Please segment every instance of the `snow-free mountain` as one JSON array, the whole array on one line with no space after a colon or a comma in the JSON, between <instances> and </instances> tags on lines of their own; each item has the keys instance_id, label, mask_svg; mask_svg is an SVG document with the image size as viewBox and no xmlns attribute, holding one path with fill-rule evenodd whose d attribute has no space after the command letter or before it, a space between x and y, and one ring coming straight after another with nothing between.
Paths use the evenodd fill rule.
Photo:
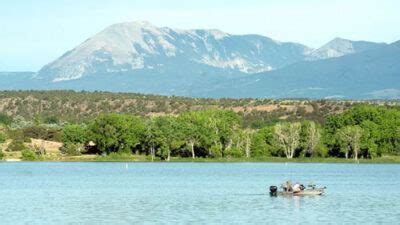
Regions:
<instances>
[{"instance_id":1,"label":"snow-free mountain","mask_svg":"<svg viewBox=\"0 0 400 225\"><path fill-rule=\"evenodd\" d=\"M340 38L336 38L329 42L320 48L312 51L309 55L308 60L317 60L333 58L341 57L346 55L363 52L369 50L377 49L386 45L385 43L378 43L363 41L353 41L345 39Z\"/></svg>"},{"instance_id":2,"label":"snow-free mountain","mask_svg":"<svg viewBox=\"0 0 400 225\"><path fill-rule=\"evenodd\" d=\"M263 36L253 35L236 36L217 30L185 30L173 29L165 27L159 28L147 22L133 22L112 25L43 68L38 74L45 78L50 78L55 82L78 79L86 75L110 73L150 71L158 72L168 70L169 65L196 64L245 73L253 73L269 71L286 66L303 59L312 50L303 45L294 43L282 43Z\"/></svg>"},{"instance_id":3,"label":"snow-free mountain","mask_svg":"<svg viewBox=\"0 0 400 225\"><path fill-rule=\"evenodd\" d=\"M396 58L398 51L396 45L363 41L353 41L340 38L336 38L319 48L314 49L298 43L282 42L258 35L233 35L216 29L208 30L185 30L154 26L147 22L115 23L48 64L36 73L0 73L0 89L65 89L97 91L136 92L151 94L174 95L201 97L257 97L338 98L399 98L397 94L400 89L398 80L400 57ZM356 85L347 91L342 89L349 86L349 81L366 85L362 87ZM372 80L376 83L369 85Z\"/></svg>"},{"instance_id":4,"label":"snow-free mountain","mask_svg":"<svg viewBox=\"0 0 400 225\"><path fill-rule=\"evenodd\" d=\"M213 92L207 94L220 97L251 98L295 98L307 96L309 98L350 99L400 99L400 41L389 45L355 54L323 60L308 62L300 62L275 71L251 75L246 77L235 79L228 82Z\"/></svg>"}]
</instances>

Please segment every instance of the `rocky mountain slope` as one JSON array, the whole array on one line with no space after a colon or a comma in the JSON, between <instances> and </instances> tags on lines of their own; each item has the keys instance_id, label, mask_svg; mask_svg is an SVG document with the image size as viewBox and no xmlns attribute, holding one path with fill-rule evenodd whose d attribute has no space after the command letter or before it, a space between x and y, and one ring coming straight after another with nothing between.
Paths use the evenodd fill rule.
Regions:
<instances>
[{"instance_id":1,"label":"rocky mountain slope","mask_svg":"<svg viewBox=\"0 0 400 225\"><path fill-rule=\"evenodd\" d=\"M184 30L165 27L157 27L147 22L131 22L112 25L50 63L35 73L0 73L0 88L4 90L29 89L53 90L60 89L123 92L134 92L151 94L210 97L258 97L281 98L289 97L302 98L354 98L358 99L379 98L398 98L400 90L398 83L399 60L396 44L377 43L362 41L354 41L338 38L317 49L313 49L299 43L281 42L259 35L233 35L217 30Z\"/></svg>"},{"instance_id":2,"label":"rocky mountain slope","mask_svg":"<svg viewBox=\"0 0 400 225\"><path fill-rule=\"evenodd\" d=\"M392 44L379 48L355 54L352 54L337 58L308 62L300 62L278 70L249 76L232 80L223 87L219 88L213 92L207 94L225 98L226 96L243 98L247 97L270 98L297 98L306 96L309 98L321 98L368 99L400 99L400 41Z\"/></svg>"}]
</instances>

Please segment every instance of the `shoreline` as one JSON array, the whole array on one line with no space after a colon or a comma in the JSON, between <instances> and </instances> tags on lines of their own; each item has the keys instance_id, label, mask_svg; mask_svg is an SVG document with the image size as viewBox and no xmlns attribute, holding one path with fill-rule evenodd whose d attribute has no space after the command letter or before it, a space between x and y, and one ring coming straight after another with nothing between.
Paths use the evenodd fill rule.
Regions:
<instances>
[{"instance_id":1,"label":"shoreline","mask_svg":"<svg viewBox=\"0 0 400 225\"><path fill-rule=\"evenodd\" d=\"M360 159L356 161L354 159L334 158L298 158L290 159L273 157L257 158L220 158L216 159L208 158L182 158L174 157L169 161L159 159L151 160L151 158L144 156L138 156L115 158L91 155L91 158L78 156L72 157L44 158L31 161L26 161L19 159L6 159L0 160L0 162L7 162L11 163L16 162L85 162L89 163L92 162L109 162L132 163L296 163L307 164L311 163L320 164L400 164L400 156L385 156L380 158L368 159Z\"/></svg>"}]
</instances>

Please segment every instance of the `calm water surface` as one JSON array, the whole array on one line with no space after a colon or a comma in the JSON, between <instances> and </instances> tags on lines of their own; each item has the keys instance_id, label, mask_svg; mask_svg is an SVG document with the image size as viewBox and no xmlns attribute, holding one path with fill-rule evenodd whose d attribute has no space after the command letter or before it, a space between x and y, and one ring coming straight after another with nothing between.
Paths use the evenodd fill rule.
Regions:
<instances>
[{"instance_id":1,"label":"calm water surface","mask_svg":"<svg viewBox=\"0 0 400 225\"><path fill-rule=\"evenodd\" d=\"M309 164L239 163L110 163L0 163L0 224L170 224L240 224L244 223L257 224L306 224L353 224L357 223L380 224L400 224L400 165ZM297 197L293 198L283 197L274 198L269 196L267 189L269 185L279 184L288 179L304 182L314 181L323 186L328 186L327 195L319 197Z\"/></svg>"}]
</instances>

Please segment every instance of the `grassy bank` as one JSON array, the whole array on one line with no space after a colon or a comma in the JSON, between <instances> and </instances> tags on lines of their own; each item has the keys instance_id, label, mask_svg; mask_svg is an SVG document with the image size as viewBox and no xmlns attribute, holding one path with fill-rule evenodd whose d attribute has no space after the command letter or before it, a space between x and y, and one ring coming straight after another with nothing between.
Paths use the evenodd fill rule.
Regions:
<instances>
[{"instance_id":1,"label":"grassy bank","mask_svg":"<svg viewBox=\"0 0 400 225\"><path fill-rule=\"evenodd\" d=\"M374 164L395 164L400 163L400 156L383 156L383 157L371 159L361 159L357 161L352 159L336 158L298 158L290 159L275 157L246 158L196 158L194 159L190 158L172 157L169 162L178 162L185 163L189 162L204 163L259 163L263 162L278 163L339 163ZM119 154L112 154L107 156L93 155L69 156L51 156L39 157L34 161L58 162L163 162L167 162L156 157L153 161L150 156L139 155ZM2 160L11 160L16 158L6 158Z\"/></svg>"}]
</instances>

